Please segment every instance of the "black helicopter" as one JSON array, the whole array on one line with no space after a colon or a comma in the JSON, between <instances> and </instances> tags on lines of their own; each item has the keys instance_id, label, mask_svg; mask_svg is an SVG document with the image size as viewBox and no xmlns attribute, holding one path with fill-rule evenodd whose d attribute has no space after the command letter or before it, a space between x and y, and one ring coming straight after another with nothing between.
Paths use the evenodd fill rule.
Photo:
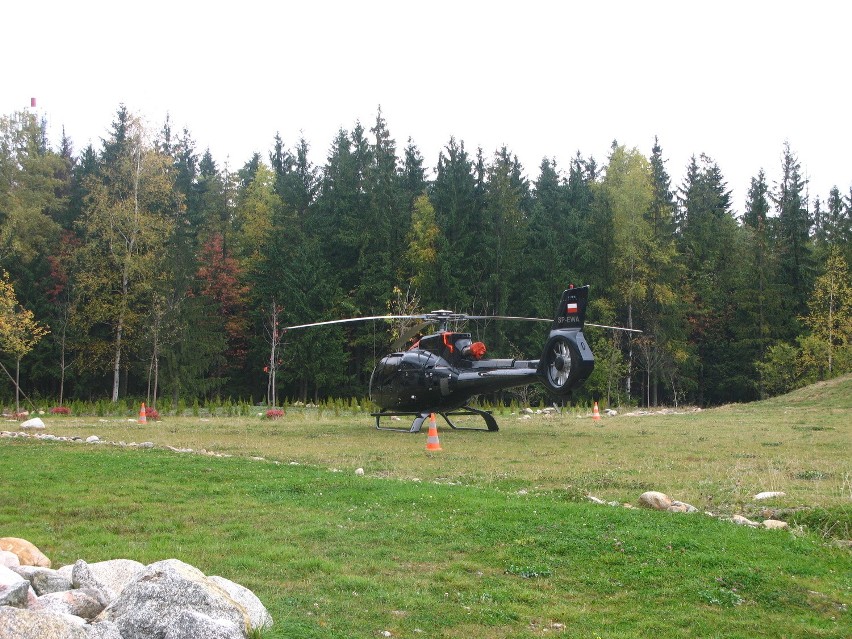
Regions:
<instances>
[{"instance_id":1,"label":"black helicopter","mask_svg":"<svg viewBox=\"0 0 852 639\"><path fill-rule=\"evenodd\" d=\"M469 406L473 396L540 381L553 396L564 397L591 374L594 367L594 356L583 334L589 287L572 287L564 291L556 308L549 333L540 360L485 359L486 346L481 342L473 342L470 333L458 333L449 330L449 323L454 321L494 319L545 322L552 321L539 318L464 315L444 310L418 315L378 316L327 321L287 327L291 330L333 324L374 320L417 319L423 321L400 340L404 343L428 324L438 324L437 332L422 337L408 350L388 354L377 363L370 380L370 397L381 409L373 414L377 429L416 433L432 413L441 415L452 429L485 430L460 427L453 423L450 416L477 415L483 418L489 431L498 431L498 424L490 412ZM415 417L409 430L381 427L381 417L410 416Z\"/></svg>"}]
</instances>

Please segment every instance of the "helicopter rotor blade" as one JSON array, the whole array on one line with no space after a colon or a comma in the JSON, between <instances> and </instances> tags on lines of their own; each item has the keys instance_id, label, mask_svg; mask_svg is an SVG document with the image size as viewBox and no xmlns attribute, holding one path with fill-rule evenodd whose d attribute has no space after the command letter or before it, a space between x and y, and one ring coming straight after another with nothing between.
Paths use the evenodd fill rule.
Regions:
<instances>
[{"instance_id":1,"label":"helicopter rotor blade","mask_svg":"<svg viewBox=\"0 0 852 639\"><path fill-rule=\"evenodd\" d=\"M585 323L585 326L589 326L607 329L627 332L642 333L644 332L639 329L635 329L620 327L604 325L589 323Z\"/></svg>"},{"instance_id":2,"label":"helicopter rotor blade","mask_svg":"<svg viewBox=\"0 0 852 639\"><path fill-rule=\"evenodd\" d=\"M311 323L284 327L283 331L290 330L321 326L358 322L380 320L407 319L426 319L425 315L387 315L385 316L374 316L325 321Z\"/></svg>"},{"instance_id":3,"label":"helicopter rotor blade","mask_svg":"<svg viewBox=\"0 0 852 639\"><path fill-rule=\"evenodd\" d=\"M465 316L469 319L476 320L498 319L502 320L525 321L543 322L552 323L553 319L509 316ZM613 330L618 330L628 332L642 333L642 330L619 327L585 322L583 326L588 326Z\"/></svg>"},{"instance_id":4,"label":"helicopter rotor blade","mask_svg":"<svg viewBox=\"0 0 852 639\"><path fill-rule=\"evenodd\" d=\"M493 319L517 321L524 321L545 322L552 323L554 319L532 318L528 317L506 316L501 316L493 315L491 316L465 316L465 319L476 320L488 320Z\"/></svg>"},{"instance_id":5,"label":"helicopter rotor blade","mask_svg":"<svg viewBox=\"0 0 852 639\"><path fill-rule=\"evenodd\" d=\"M413 337L432 322L421 322L416 324L405 331L395 340L391 347L393 351L398 351Z\"/></svg>"},{"instance_id":6,"label":"helicopter rotor blade","mask_svg":"<svg viewBox=\"0 0 852 639\"><path fill-rule=\"evenodd\" d=\"M539 322L553 323L553 319L513 316L481 315L477 316L452 313L448 311L438 311L430 313L415 315L395 315L373 316L324 321L284 327L283 331L290 330L347 323L382 320L387 321L399 319L419 319L422 323L406 332L405 339L401 335L395 344L402 345L428 324L448 320L455 321L478 320L501 320ZM586 322L584 326L638 333L642 333L642 330L591 323Z\"/></svg>"}]
</instances>

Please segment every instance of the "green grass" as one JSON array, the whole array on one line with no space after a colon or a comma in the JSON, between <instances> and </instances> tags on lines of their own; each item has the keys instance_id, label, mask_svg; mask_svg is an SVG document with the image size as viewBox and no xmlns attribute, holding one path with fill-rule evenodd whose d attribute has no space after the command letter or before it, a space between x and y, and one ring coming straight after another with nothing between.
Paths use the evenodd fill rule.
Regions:
<instances>
[{"instance_id":1,"label":"green grass","mask_svg":"<svg viewBox=\"0 0 852 639\"><path fill-rule=\"evenodd\" d=\"M0 439L0 536L27 537L58 564L126 557L146 562L175 557L251 588L268 607L276 625L262 637L376 637L388 630L395 637L537 637L554 633L578 638L661 637L846 637L852 635L852 554L826 542L841 535L850 507L850 424L852 380L847 379L769 402L680 415L611 418L598 422L575 416L522 421L505 414L498 434L441 431L442 453L426 453L424 436L377 432L366 416L324 416L291 410L281 422L256 419L175 419L148 426L79 417L48 420L48 433L172 445L235 454L224 457L79 444ZM717 511L755 513L770 506L809 526L795 533L745 528L702 515L679 515L588 504L584 492L631 503L649 487ZM788 495L767 505L753 504L749 496L762 490L784 490Z\"/></svg>"}]
</instances>

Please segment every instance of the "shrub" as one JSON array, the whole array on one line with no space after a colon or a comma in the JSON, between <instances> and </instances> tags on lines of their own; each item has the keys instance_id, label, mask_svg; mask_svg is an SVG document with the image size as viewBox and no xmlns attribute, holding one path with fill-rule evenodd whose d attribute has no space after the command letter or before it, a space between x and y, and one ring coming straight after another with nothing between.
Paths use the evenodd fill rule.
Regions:
<instances>
[{"instance_id":1,"label":"shrub","mask_svg":"<svg viewBox=\"0 0 852 639\"><path fill-rule=\"evenodd\" d=\"M69 415L71 411L70 412L70 408L63 406L57 406L59 407L54 407L49 410L50 414L65 415Z\"/></svg>"},{"instance_id":2,"label":"shrub","mask_svg":"<svg viewBox=\"0 0 852 639\"><path fill-rule=\"evenodd\" d=\"M158 421L160 420L160 416L158 411L154 408L150 407L145 407L145 415L147 420Z\"/></svg>"},{"instance_id":3,"label":"shrub","mask_svg":"<svg viewBox=\"0 0 852 639\"><path fill-rule=\"evenodd\" d=\"M280 409L271 409L266 411L266 418L271 419L278 419L284 417L284 410Z\"/></svg>"}]
</instances>

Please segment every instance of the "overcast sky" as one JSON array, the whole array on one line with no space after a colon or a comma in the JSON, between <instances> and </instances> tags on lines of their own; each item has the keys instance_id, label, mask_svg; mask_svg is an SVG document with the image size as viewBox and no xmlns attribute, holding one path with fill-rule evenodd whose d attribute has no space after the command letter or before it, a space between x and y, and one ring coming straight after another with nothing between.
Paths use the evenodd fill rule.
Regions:
<instances>
[{"instance_id":1,"label":"overcast sky","mask_svg":"<svg viewBox=\"0 0 852 639\"><path fill-rule=\"evenodd\" d=\"M98 148L122 102L158 132L168 112L175 130L188 127L200 153L209 148L220 167L240 168L256 150L266 157L276 133L291 147L303 135L311 146L311 161L322 165L340 127L350 131L358 120L368 129L374 124L379 104L400 154L410 136L431 169L452 135L472 151L481 146L487 157L504 144L519 158L533 181L545 155L565 169L577 152L605 163L612 140L648 155L657 134L675 187L680 184L690 156L705 153L719 164L741 212L750 179L763 167L771 186L779 179L783 143L788 140L810 182L810 195L824 199L834 184L846 195L852 185L850 98L852 4L841 1L585 1L379 1L183 1L14 0L1 10L0 115L28 108L32 97L49 121L51 141L56 146L63 126L78 152L91 141Z\"/></svg>"}]
</instances>

